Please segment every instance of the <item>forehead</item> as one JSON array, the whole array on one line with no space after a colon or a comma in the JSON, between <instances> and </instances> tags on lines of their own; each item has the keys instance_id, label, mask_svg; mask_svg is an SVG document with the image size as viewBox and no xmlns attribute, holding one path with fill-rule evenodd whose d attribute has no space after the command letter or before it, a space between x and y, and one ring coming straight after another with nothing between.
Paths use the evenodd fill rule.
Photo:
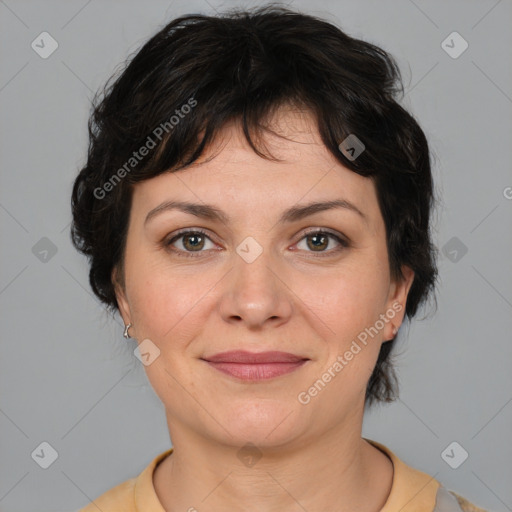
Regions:
<instances>
[{"instance_id":1,"label":"forehead","mask_svg":"<svg viewBox=\"0 0 512 512\"><path fill-rule=\"evenodd\" d=\"M275 212L276 216L293 204L324 200L346 199L355 204L374 222L380 214L373 180L361 176L340 164L324 145L317 130L315 120L309 112L292 108L281 108L267 125L271 131L264 131L263 140L253 140L262 153L269 153L281 161L266 160L257 155L249 145L238 122L226 124L204 154L188 168L164 174L139 183L135 187L132 209L136 215L143 215L163 202L176 199L213 204L241 220L254 216L255 212L264 216Z\"/></svg>"}]
</instances>

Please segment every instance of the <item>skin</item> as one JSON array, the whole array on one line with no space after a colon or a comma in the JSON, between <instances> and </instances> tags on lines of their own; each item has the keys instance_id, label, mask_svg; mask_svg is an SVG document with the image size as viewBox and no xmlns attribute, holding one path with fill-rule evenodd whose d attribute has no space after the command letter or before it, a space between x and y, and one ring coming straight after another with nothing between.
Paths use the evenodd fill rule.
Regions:
<instances>
[{"instance_id":1,"label":"skin","mask_svg":"<svg viewBox=\"0 0 512 512\"><path fill-rule=\"evenodd\" d=\"M116 294L123 321L133 325L129 333L140 343L148 337L161 353L145 370L151 384L164 405L174 452L156 467L153 480L158 497L166 511L206 510L211 511L344 511L376 512L384 505L392 486L393 468L390 458L361 438L365 391L382 343L394 337L393 328L401 325L414 272L404 266L404 280L395 283L390 279L384 221L379 210L374 182L343 167L323 146L313 120L307 112L281 108L269 126L289 140L269 134L265 138L266 148L283 162L261 159L247 144L237 124L228 124L198 164L142 182L135 186L127 236L123 285L117 285ZM279 350L310 358L304 366L289 374L265 381L245 382L223 374L199 358L235 348L256 352ZM364 330L396 303L404 306L307 405L299 402L298 393L308 390ZM176 210L162 212L143 225L148 212L168 199L213 204L230 216L229 223L204 219ZM367 221L348 209L329 209L291 223L281 224L277 221L284 209L314 201L340 199L351 201L366 215ZM351 241L347 248L332 238L316 244L303 232L308 228L328 229ZM249 235L257 241L263 252L250 264L235 251ZM236 455L248 443L253 443L262 457L250 467ZM204 228L208 237L183 236L172 243L175 253L166 244L180 228Z\"/></svg>"}]
</instances>

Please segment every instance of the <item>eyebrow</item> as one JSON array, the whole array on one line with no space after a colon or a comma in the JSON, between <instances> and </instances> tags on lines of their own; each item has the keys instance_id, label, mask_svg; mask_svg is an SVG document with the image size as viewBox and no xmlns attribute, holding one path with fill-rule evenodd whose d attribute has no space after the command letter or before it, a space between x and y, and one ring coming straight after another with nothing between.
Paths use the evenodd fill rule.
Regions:
<instances>
[{"instance_id":1,"label":"eyebrow","mask_svg":"<svg viewBox=\"0 0 512 512\"><path fill-rule=\"evenodd\" d=\"M336 199L337 200L311 202L307 204L294 206L284 211L279 219L278 223L289 223L297 221L316 213L339 208L354 212L364 220L368 226L368 217L359 208L349 201L344 199ZM147 215L144 224L146 224L153 218L164 211L177 210L193 215L199 218L222 222L228 224L230 219L226 213L213 205L194 203L183 201L167 201L152 209Z\"/></svg>"}]
</instances>

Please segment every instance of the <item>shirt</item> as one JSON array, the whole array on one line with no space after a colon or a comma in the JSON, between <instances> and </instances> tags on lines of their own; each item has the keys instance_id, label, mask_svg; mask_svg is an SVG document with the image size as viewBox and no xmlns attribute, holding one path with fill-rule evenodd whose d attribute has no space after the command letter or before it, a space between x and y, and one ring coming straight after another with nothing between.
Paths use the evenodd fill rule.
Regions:
<instances>
[{"instance_id":1,"label":"shirt","mask_svg":"<svg viewBox=\"0 0 512 512\"><path fill-rule=\"evenodd\" d=\"M366 440L387 455L393 463L394 472L390 494L380 512L486 512L453 491L449 491L431 476L407 465L385 446L372 440ZM78 512L120 512L166 512L158 498L153 483L153 473L159 462L172 453L172 448L155 457L150 463L138 476L125 481L109 490Z\"/></svg>"}]
</instances>

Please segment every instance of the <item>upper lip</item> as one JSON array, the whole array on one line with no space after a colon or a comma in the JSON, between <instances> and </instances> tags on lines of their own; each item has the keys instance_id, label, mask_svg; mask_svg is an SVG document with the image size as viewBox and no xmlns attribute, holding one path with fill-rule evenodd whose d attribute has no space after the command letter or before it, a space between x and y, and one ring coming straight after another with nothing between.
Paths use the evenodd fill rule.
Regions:
<instances>
[{"instance_id":1,"label":"upper lip","mask_svg":"<svg viewBox=\"0 0 512 512\"><path fill-rule=\"evenodd\" d=\"M239 350L218 353L201 359L211 362L246 363L244 364L270 363L290 363L297 362L308 359L308 358L289 353L278 351L257 352L257 353Z\"/></svg>"}]
</instances>

